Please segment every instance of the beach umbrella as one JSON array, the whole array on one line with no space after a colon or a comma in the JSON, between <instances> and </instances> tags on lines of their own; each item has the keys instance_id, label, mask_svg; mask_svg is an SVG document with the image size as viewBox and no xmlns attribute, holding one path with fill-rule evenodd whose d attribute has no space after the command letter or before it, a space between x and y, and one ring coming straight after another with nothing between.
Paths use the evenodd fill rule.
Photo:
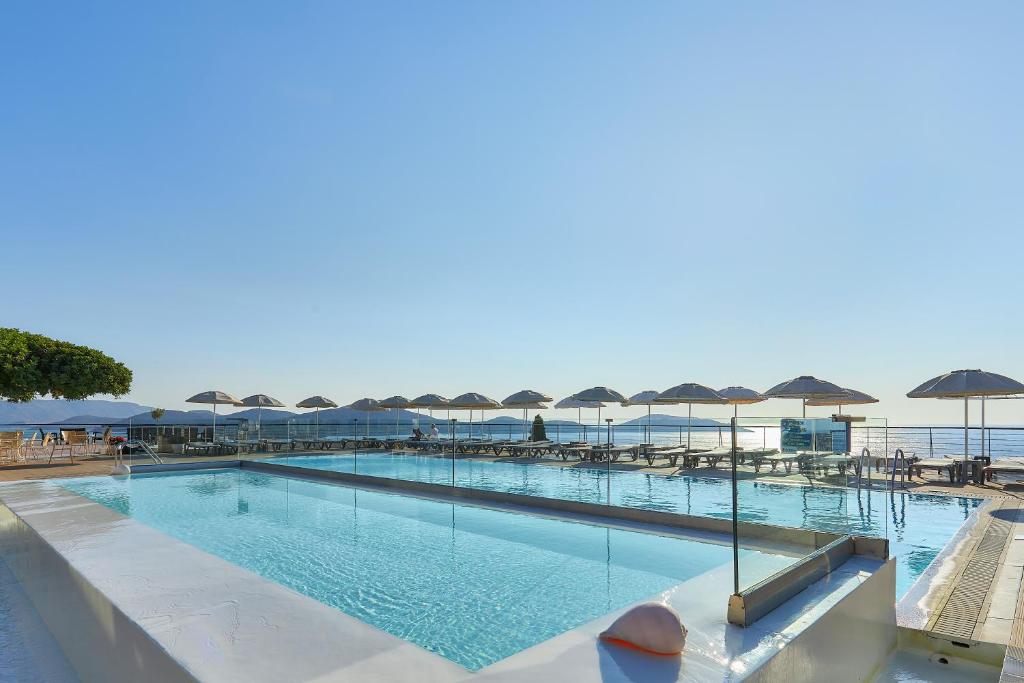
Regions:
<instances>
[{"instance_id":1,"label":"beach umbrella","mask_svg":"<svg viewBox=\"0 0 1024 683\"><path fill-rule=\"evenodd\" d=\"M350 409L366 413L366 422L365 433L368 438L369 432L369 412L379 412L386 409L381 406L379 401L371 398L361 398L345 407Z\"/></svg>"},{"instance_id":2,"label":"beach umbrella","mask_svg":"<svg viewBox=\"0 0 1024 683\"><path fill-rule=\"evenodd\" d=\"M765 397L774 398L801 399L803 408L802 416L806 419L806 401L816 399L831 400L833 405L850 396L849 392L838 385L810 376L801 376L791 380L781 383L764 392Z\"/></svg>"},{"instance_id":3,"label":"beach umbrella","mask_svg":"<svg viewBox=\"0 0 1024 683\"><path fill-rule=\"evenodd\" d=\"M410 400L400 395L395 395L382 400L379 403L380 407L386 409L392 409L396 410L396 437L398 437L400 417L401 417L401 410L412 407Z\"/></svg>"},{"instance_id":4,"label":"beach umbrella","mask_svg":"<svg viewBox=\"0 0 1024 683\"><path fill-rule=\"evenodd\" d=\"M449 408L450 400L437 394L425 394L414 399L410 403L410 407L417 408L427 408L432 420L432 413L433 409Z\"/></svg>"},{"instance_id":5,"label":"beach umbrella","mask_svg":"<svg viewBox=\"0 0 1024 683\"><path fill-rule=\"evenodd\" d=\"M597 386L573 394L570 398L578 401L597 402L598 418L598 441L600 441L601 408L607 403L622 403L629 400L620 393L607 387ZM608 442L610 443L610 424L609 426Z\"/></svg>"},{"instance_id":6,"label":"beach umbrella","mask_svg":"<svg viewBox=\"0 0 1024 683\"><path fill-rule=\"evenodd\" d=\"M258 411L257 424L257 432L258 438L261 434L261 415L262 407L284 407L283 403L265 394L255 394L242 399L240 405L248 407L257 407Z\"/></svg>"},{"instance_id":7,"label":"beach umbrella","mask_svg":"<svg viewBox=\"0 0 1024 683\"><path fill-rule=\"evenodd\" d=\"M213 440L216 440L216 429L217 405L231 405L238 406L242 404L238 399L224 392L216 390L209 390L195 395L187 399L186 402L193 403L213 405Z\"/></svg>"},{"instance_id":8,"label":"beach umbrella","mask_svg":"<svg viewBox=\"0 0 1024 683\"><path fill-rule=\"evenodd\" d=\"M1024 394L1024 384L1005 376L976 369L953 371L928 380L907 394L908 398L964 398L964 461L963 476L966 481L967 465L969 458L969 399Z\"/></svg>"},{"instance_id":9,"label":"beach umbrella","mask_svg":"<svg viewBox=\"0 0 1024 683\"><path fill-rule=\"evenodd\" d=\"M840 397L831 399L823 398L815 398L807 399L805 403L808 406L836 406L839 413L842 413L842 405L861 405L875 403L879 402L879 400L863 392L846 388L843 389L849 394L845 397Z\"/></svg>"},{"instance_id":10,"label":"beach umbrella","mask_svg":"<svg viewBox=\"0 0 1024 683\"><path fill-rule=\"evenodd\" d=\"M684 383L661 392L655 399L656 403L673 404L687 403L688 407L687 436L687 449L690 449L692 421L692 404L724 404L728 401L720 395L713 389L697 383Z\"/></svg>"},{"instance_id":11,"label":"beach umbrella","mask_svg":"<svg viewBox=\"0 0 1024 683\"><path fill-rule=\"evenodd\" d=\"M469 438L472 438L472 416L473 410L481 410L481 420L485 409L496 409L501 407L501 403L484 395L473 392L468 392L451 399L447 407L451 409L466 409L470 411L469 430L470 428Z\"/></svg>"},{"instance_id":12,"label":"beach umbrella","mask_svg":"<svg viewBox=\"0 0 1024 683\"><path fill-rule=\"evenodd\" d=\"M316 423L315 438L319 439L319 426L318 413L320 408L334 408L338 407L335 402L322 396L317 395L305 399L297 403L295 407L304 408L315 408L316 412L315 419Z\"/></svg>"},{"instance_id":13,"label":"beach umbrella","mask_svg":"<svg viewBox=\"0 0 1024 683\"><path fill-rule=\"evenodd\" d=\"M623 407L627 407L635 405L646 405L648 414L647 431L647 439L650 440L651 422L651 406L657 402L655 400L659 392L655 390L645 390L633 395L625 402L620 403Z\"/></svg>"},{"instance_id":14,"label":"beach umbrella","mask_svg":"<svg viewBox=\"0 0 1024 683\"><path fill-rule=\"evenodd\" d=\"M604 404L598 401L581 401L568 397L556 403L553 407L556 409L578 409L578 425L582 426L581 412L583 408L599 408L604 407Z\"/></svg>"},{"instance_id":15,"label":"beach umbrella","mask_svg":"<svg viewBox=\"0 0 1024 683\"><path fill-rule=\"evenodd\" d=\"M767 400L766 396L752 389L740 386L730 386L716 391L719 395L726 399L726 403L730 404L734 406L734 417L738 417L738 406L758 403Z\"/></svg>"},{"instance_id":16,"label":"beach umbrella","mask_svg":"<svg viewBox=\"0 0 1024 683\"><path fill-rule=\"evenodd\" d=\"M527 438L528 430L528 410L536 407L542 409L547 407L542 404L553 401L551 397L539 392L532 390L522 390L507 397L502 403L503 407L515 409L522 408L524 417L524 439Z\"/></svg>"}]
</instances>

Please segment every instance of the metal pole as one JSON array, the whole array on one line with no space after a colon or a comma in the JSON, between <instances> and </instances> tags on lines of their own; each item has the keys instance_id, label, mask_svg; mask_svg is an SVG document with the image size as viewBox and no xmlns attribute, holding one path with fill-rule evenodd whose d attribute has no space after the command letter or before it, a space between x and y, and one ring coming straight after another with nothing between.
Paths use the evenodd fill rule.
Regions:
<instances>
[{"instance_id":1,"label":"metal pole","mask_svg":"<svg viewBox=\"0 0 1024 683\"><path fill-rule=\"evenodd\" d=\"M687 450L689 451L691 447L691 433L692 411L692 403L688 403L688 410L687 433Z\"/></svg>"},{"instance_id":2,"label":"metal pole","mask_svg":"<svg viewBox=\"0 0 1024 683\"><path fill-rule=\"evenodd\" d=\"M964 397L964 459L963 470L961 474L961 483L967 484L967 472L969 452L969 422L968 397Z\"/></svg>"},{"instance_id":3,"label":"metal pole","mask_svg":"<svg viewBox=\"0 0 1024 683\"><path fill-rule=\"evenodd\" d=\"M739 555L738 538L738 499L737 476L737 417L734 416L731 421L731 479L732 513L734 594L738 594L740 590Z\"/></svg>"},{"instance_id":4,"label":"metal pole","mask_svg":"<svg viewBox=\"0 0 1024 683\"><path fill-rule=\"evenodd\" d=\"M985 448L986 444L985 433L985 398L984 395L981 399L981 456L984 457L985 455Z\"/></svg>"},{"instance_id":5,"label":"metal pole","mask_svg":"<svg viewBox=\"0 0 1024 683\"><path fill-rule=\"evenodd\" d=\"M606 490L607 504L611 506L610 492L611 474L611 450L611 439L610 432L612 420L611 418L606 418L607 428L607 440L606 463L606 475L607 473Z\"/></svg>"},{"instance_id":6,"label":"metal pole","mask_svg":"<svg viewBox=\"0 0 1024 683\"><path fill-rule=\"evenodd\" d=\"M456 419L451 419L450 423L452 439L452 486L455 487L455 477L456 473L455 468L456 444L457 444L455 433Z\"/></svg>"}]
</instances>

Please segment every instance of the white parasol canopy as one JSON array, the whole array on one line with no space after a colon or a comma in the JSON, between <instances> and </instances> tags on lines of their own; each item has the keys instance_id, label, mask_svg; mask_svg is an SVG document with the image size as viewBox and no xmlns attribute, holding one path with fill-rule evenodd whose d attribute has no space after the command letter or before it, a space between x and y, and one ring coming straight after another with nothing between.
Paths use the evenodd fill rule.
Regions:
<instances>
[{"instance_id":1,"label":"white parasol canopy","mask_svg":"<svg viewBox=\"0 0 1024 683\"><path fill-rule=\"evenodd\" d=\"M339 406L333 401L320 395L316 395L305 399L297 403L295 407L304 408L314 408L316 411L315 419L316 423L316 429L315 436L319 439L319 422L318 413L320 408L335 408Z\"/></svg>"},{"instance_id":2,"label":"white parasol canopy","mask_svg":"<svg viewBox=\"0 0 1024 683\"><path fill-rule=\"evenodd\" d=\"M193 403L213 405L213 439L216 440L216 429L217 405L229 405L240 406L242 402L227 393L217 390L209 390L195 395L187 399L186 402Z\"/></svg>"},{"instance_id":3,"label":"white parasol canopy","mask_svg":"<svg viewBox=\"0 0 1024 683\"><path fill-rule=\"evenodd\" d=\"M528 409L546 409L545 403L551 402L553 399L549 396L540 392L533 390L524 389L509 396L502 403L503 407L516 409L522 408L524 417L524 439L526 439L528 434Z\"/></svg>"},{"instance_id":4,"label":"white parasol canopy","mask_svg":"<svg viewBox=\"0 0 1024 683\"><path fill-rule=\"evenodd\" d=\"M966 483L967 465L969 458L969 399L1024 394L1024 384L1006 376L977 369L952 371L929 380L906 394L910 398L964 398L964 465L962 479Z\"/></svg>"},{"instance_id":5,"label":"white parasol canopy","mask_svg":"<svg viewBox=\"0 0 1024 683\"><path fill-rule=\"evenodd\" d=\"M774 386L763 394L769 398L777 398L800 399L803 407L803 417L806 417L806 401L812 399L830 399L834 401L848 397L849 393L838 385L808 375L798 377Z\"/></svg>"},{"instance_id":6,"label":"white parasol canopy","mask_svg":"<svg viewBox=\"0 0 1024 683\"><path fill-rule=\"evenodd\" d=\"M676 404L686 403L688 407L687 436L687 449L690 449L692 424L692 404L726 404L727 400L709 387L696 383L684 383L661 392L655 399L657 403Z\"/></svg>"},{"instance_id":7,"label":"white parasol canopy","mask_svg":"<svg viewBox=\"0 0 1024 683\"><path fill-rule=\"evenodd\" d=\"M255 394L242 399L240 405L248 407L257 407L257 435L260 436L261 428L261 417L262 407L284 407L283 403L265 394Z\"/></svg>"},{"instance_id":8,"label":"white parasol canopy","mask_svg":"<svg viewBox=\"0 0 1024 683\"><path fill-rule=\"evenodd\" d=\"M449 409L454 409L461 410L465 409L470 411L469 428L469 437L472 438L472 415L473 411L479 409L481 412L481 420L485 409L496 409L501 407L501 403L480 393L472 392L467 392L452 399L448 405Z\"/></svg>"},{"instance_id":9,"label":"white parasol canopy","mask_svg":"<svg viewBox=\"0 0 1024 683\"><path fill-rule=\"evenodd\" d=\"M570 398L577 401L592 402L597 402L598 418L598 439L600 442L600 437L601 409L605 403L621 403L629 401L626 397L617 391L601 386L597 386L573 394ZM608 441L610 444L610 425L609 427Z\"/></svg>"}]
</instances>

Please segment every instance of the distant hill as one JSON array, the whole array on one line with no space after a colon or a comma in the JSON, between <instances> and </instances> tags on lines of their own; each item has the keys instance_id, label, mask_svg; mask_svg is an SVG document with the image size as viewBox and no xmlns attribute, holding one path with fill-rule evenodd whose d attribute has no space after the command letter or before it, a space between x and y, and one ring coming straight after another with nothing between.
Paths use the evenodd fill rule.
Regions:
<instances>
[{"instance_id":1,"label":"distant hill","mask_svg":"<svg viewBox=\"0 0 1024 683\"><path fill-rule=\"evenodd\" d=\"M44 424L61 422L73 418L81 423L86 421L80 418L96 418L100 422L125 418L152 409L151 407L124 401L100 400L70 400L36 399L25 403L12 403L0 401L0 424Z\"/></svg>"},{"instance_id":2,"label":"distant hill","mask_svg":"<svg viewBox=\"0 0 1024 683\"><path fill-rule=\"evenodd\" d=\"M498 416L484 421L484 424L493 425L522 425L523 421L521 417L517 418L508 416ZM581 425L575 421L569 420L550 419L544 418L545 425L554 426L570 426L577 427ZM531 415L528 420L532 422L535 416ZM479 423L479 420L474 420L475 423Z\"/></svg>"},{"instance_id":3,"label":"distant hill","mask_svg":"<svg viewBox=\"0 0 1024 683\"><path fill-rule=\"evenodd\" d=\"M684 426L688 423L686 415L681 416L652 413L650 417L650 424L653 426ZM720 427L729 428L729 423L707 418L701 418L694 416L691 422L692 428L716 428ZM615 423L622 426L648 425L648 417L644 414L643 416L623 422Z\"/></svg>"},{"instance_id":4,"label":"distant hill","mask_svg":"<svg viewBox=\"0 0 1024 683\"><path fill-rule=\"evenodd\" d=\"M361 424L368 422L372 424L394 424L397 418L403 423L408 423L417 418L422 422L432 420L425 409L420 415L412 411L401 410L399 419L393 410L366 413L343 407L323 409L319 411L319 424L351 424L355 419ZM289 413L283 416L276 416L272 419L267 419L268 410L264 409L262 418L264 423L291 420L298 424L313 424L316 420L316 411L311 411L300 413ZM445 418L445 412L437 409L432 419L436 422L443 422ZM255 421L255 408L253 410L250 421ZM276 413L284 413L287 411L272 411Z\"/></svg>"}]
</instances>

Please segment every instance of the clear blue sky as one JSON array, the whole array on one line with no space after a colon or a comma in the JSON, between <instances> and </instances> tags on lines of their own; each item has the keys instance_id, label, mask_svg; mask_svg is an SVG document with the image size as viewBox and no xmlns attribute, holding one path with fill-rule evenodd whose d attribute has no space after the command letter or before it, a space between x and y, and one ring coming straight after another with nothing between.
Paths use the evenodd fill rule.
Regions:
<instances>
[{"instance_id":1,"label":"clear blue sky","mask_svg":"<svg viewBox=\"0 0 1024 683\"><path fill-rule=\"evenodd\" d=\"M290 403L317 392L345 402L365 395L482 392L499 398L526 386L561 396L599 383L627 393L689 381L760 388L805 372L875 394L884 402L870 411L899 423L958 421L958 405L901 398L919 382L949 369L979 367L1024 378L1020 277L1024 140L1020 3L382 2L17 3L5 5L0 26L0 225L4 247L2 323L96 346L129 364L137 377L130 399L172 408L200 389L271 393ZM1024 422L1024 402L1007 402L989 412L993 421ZM770 414L796 409L775 401L761 411Z\"/></svg>"}]
</instances>

